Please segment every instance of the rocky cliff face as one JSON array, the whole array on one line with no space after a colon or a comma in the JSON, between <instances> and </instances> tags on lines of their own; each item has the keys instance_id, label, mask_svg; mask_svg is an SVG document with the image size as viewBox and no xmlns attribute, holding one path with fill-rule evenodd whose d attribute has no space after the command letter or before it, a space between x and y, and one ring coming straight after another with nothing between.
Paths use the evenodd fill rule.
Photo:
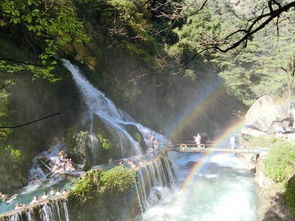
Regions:
<instances>
[{"instance_id":1,"label":"rocky cliff face","mask_svg":"<svg viewBox=\"0 0 295 221\"><path fill-rule=\"evenodd\" d=\"M268 133L275 133L278 128L287 127L293 126L294 119L292 115L288 112L288 108L286 105L278 104L272 97L268 96L264 96L255 101L255 102L250 108L247 112L245 116L245 123L246 127L243 131L244 134L252 135L257 136L264 135Z\"/></svg>"}]
</instances>

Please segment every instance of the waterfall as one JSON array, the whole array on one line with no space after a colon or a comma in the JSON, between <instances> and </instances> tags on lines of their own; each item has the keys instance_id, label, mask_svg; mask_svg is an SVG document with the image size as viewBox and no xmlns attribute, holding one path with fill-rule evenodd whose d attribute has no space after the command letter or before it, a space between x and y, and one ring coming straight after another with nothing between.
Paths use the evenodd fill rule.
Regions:
<instances>
[{"instance_id":1,"label":"waterfall","mask_svg":"<svg viewBox=\"0 0 295 221\"><path fill-rule=\"evenodd\" d=\"M21 211L18 213L14 213L13 215L7 216L5 217L5 221L57 221L69 221L69 216L68 211L67 204L66 200L56 200L43 205L37 205L36 208L30 208L26 210Z\"/></svg>"},{"instance_id":2,"label":"waterfall","mask_svg":"<svg viewBox=\"0 0 295 221\"><path fill-rule=\"evenodd\" d=\"M33 212L30 208L27 212L26 216L28 221L33 221L34 220L33 217Z\"/></svg>"},{"instance_id":3,"label":"waterfall","mask_svg":"<svg viewBox=\"0 0 295 221\"><path fill-rule=\"evenodd\" d=\"M21 221L21 217L20 214L15 214L11 215L8 219L5 220L10 221Z\"/></svg>"},{"instance_id":4,"label":"waterfall","mask_svg":"<svg viewBox=\"0 0 295 221\"><path fill-rule=\"evenodd\" d=\"M154 205L152 197L157 196L158 192L150 194L149 199L149 206L141 217L136 221L150 221L154 220L165 221L165 220L178 221L196 220L201 221L218 221L222 220L233 221L252 221L257 220L256 209L256 204L257 200L255 190L255 183L251 174L248 170L246 165L232 154L212 154L205 159L199 154L190 154L176 153L176 156L169 156L174 158L175 165L179 167L178 171L172 170L178 173L175 188L170 189L162 194L160 199ZM165 176L169 177L174 174L169 174L169 171L165 169L165 159L161 159L165 175L161 178L165 181ZM160 164L155 164L155 169L157 165L162 171ZM200 167L202 159L204 164ZM190 162L194 162L193 166Z\"/></svg>"},{"instance_id":5,"label":"waterfall","mask_svg":"<svg viewBox=\"0 0 295 221\"><path fill-rule=\"evenodd\" d=\"M70 63L68 60L63 59L64 66L70 71L74 80L87 107L87 108L92 120L93 119L93 115L99 117L106 125L110 129L114 136L119 137L119 143L122 153L122 157L124 157L124 150L129 146L131 147L131 151L126 151L129 157L133 155L140 155L143 151L136 140L132 136L127 130L124 126L135 126L148 144L150 134L154 134L155 138L162 144L165 140L163 136L151 130L136 122L127 114L121 110L117 108L113 102L105 96L105 94L94 87L88 82L86 78L82 76L78 68Z\"/></svg>"},{"instance_id":6,"label":"waterfall","mask_svg":"<svg viewBox=\"0 0 295 221\"><path fill-rule=\"evenodd\" d=\"M65 221L69 221L69 215L67 206L66 201L63 201L62 203L64 211L65 219Z\"/></svg>"},{"instance_id":7,"label":"waterfall","mask_svg":"<svg viewBox=\"0 0 295 221\"><path fill-rule=\"evenodd\" d=\"M173 174L172 169L169 162L165 156L163 157L159 157L148 163L137 171L136 182L136 191L138 196L139 204L141 212L143 212L151 206L153 206L156 202L162 198L162 193L165 192L165 188L173 186L174 182L175 182Z\"/></svg>"},{"instance_id":8,"label":"waterfall","mask_svg":"<svg viewBox=\"0 0 295 221\"><path fill-rule=\"evenodd\" d=\"M52 204L47 204L43 206L41 210L41 215L40 217L42 221L53 221L55 217L54 214L55 216L52 206Z\"/></svg>"}]
</instances>

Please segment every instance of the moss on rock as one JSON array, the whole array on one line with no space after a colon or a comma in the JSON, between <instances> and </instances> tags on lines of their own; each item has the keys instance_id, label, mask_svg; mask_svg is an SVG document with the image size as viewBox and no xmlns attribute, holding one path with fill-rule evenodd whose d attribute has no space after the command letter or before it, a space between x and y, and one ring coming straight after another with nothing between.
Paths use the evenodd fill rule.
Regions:
<instances>
[{"instance_id":1,"label":"moss on rock","mask_svg":"<svg viewBox=\"0 0 295 221\"><path fill-rule=\"evenodd\" d=\"M106 171L100 170L102 169L88 171L82 179L77 182L71 191L69 197L71 199L77 200L81 202L85 202L90 199L97 198L97 197L102 198L107 194L112 194L128 192L134 185L134 181L135 173L133 170L119 166Z\"/></svg>"},{"instance_id":2,"label":"moss on rock","mask_svg":"<svg viewBox=\"0 0 295 221\"><path fill-rule=\"evenodd\" d=\"M82 179L78 181L71 191L70 190L68 201L70 218L75 221L78 220L127 220L130 213L126 213L130 207L136 207L133 203L132 198L134 190L135 175L135 171L127 168L120 167L116 167L107 171L100 170L102 169L88 171Z\"/></svg>"}]
</instances>

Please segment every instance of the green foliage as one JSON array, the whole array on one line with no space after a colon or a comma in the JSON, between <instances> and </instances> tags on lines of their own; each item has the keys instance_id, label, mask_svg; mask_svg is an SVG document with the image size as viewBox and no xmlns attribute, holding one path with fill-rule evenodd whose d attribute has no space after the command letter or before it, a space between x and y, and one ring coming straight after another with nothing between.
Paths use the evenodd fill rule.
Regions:
<instances>
[{"instance_id":1,"label":"green foliage","mask_svg":"<svg viewBox=\"0 0 295 221\"><path fill-rule=\"evenodd\" d=\"M89 39L84 32L83 24L76 16L75 8L71 0L40 1L30 0L18 0L14 1L4 0L0 4L0 15L1 13L0 23L3 28L10 28L11 31L18 29L22 29L22 32L16 33L9 33L20 35L19 38L25 38L28 42L23 42L25 48L28 43L38 46L39 48L39 62L44 66L38 65L40 66L31 65L30 62L18 63L10 62L12 61L1 60L0 65L0 71L7 72L30 71L34 73L34 77L42 77L47 79L56 80L52 75L52 71L56 63L55 58L59 52L74 41L77 43L87 42ZM22 44L22 40L18 43Z\"/></svg>"},{"instance_id":2,"label":"green foliage","mask_svg":"<svg viewBox=\"0 0 295 221\"><path fill-rule=\"evenodd\" d=\"M140 135L142 134L136 133L135 134L135 138L138 143L141 143L143 140L142 136Z\"/></svg>"},{"instance_id":3,"label":"green foliage","mask_svg":"<svg viewBox=\"0 0 295 221\"><path fill-rule=\"evenodd\" d=\"M0 90L0 125L5 126L3 125L8 125L8 101L9 93L5 90ZM5 142L10 134L12 133L11 129L1 129L0 132L0 142ZM6 83L5 81L4 84Z\"/></svg>"},{"instance_id":4,"label":"green foliage","mask_svg":"<svg viewBox=\"0 0 295 221\"><path fill-rule=\"evenodd\" d=\"M186 13L187 18L186 23L179 29L176 30L179 36L180 41L176 44L180 47L189 49L193 51L202 49L205 45L211 41L218 39L221 31L221 22L218 16L214 14L211 10L205 9L196 14L190 7Z\"/></svg>"},{"instance_id":5,"label":"green foliage","mask_svg":"<svg viewBox=\"0 0 295 221\"><path fill-rule=\"evenodd\" d=\"M218 1L208 1L203 9L199 12L200 4L198 1L186 3L189 7L184 7L181 13L184 17L184 24L174 30L178 35L179 41L169 48L169 54L184 63L189 62L188 68L200 68L199 61L205 62L210 61L212 66L219 69L219 76L223 79L229 93L235 96L246 105L251 105L257 98L267 94L281 97L287 95L291 91L295 89L294 80L294 65L295 49L294 38L295 34L294 29L294 12L289 12L290 19L281 21L279 25L279 36L277 33L276 21L272 22L259 32L252 38L247 41L247 48L241 50L242 46L226 53L215 50L205 50L216 45L224 49L231 45L238 40L245 34L241 31L231 35L235 31L243 29L246 25L246 21L259 16L259 12L258 8L267 8L267 1L259 1L249 0L244 5L240 4L236 5L228 1L216 0ZM195 56L192 62L192 56Z\"/></svg>"},{"instance_id":6,"label":"green foliage","mask_svg":"<svg viewBox=\"0 0 295 221\"><path fill-rule=\"evenodd\" d=\"M96 13L96 19L98 19L94 22L99 24L101 28L100 33L104 36L107 47L120 48L132 56L137 56L138 59L144 63L156 65L160 69L162 60L157 56L164 52L163 44L160 42L170 38L166 36L160 39L156 33L161 33L164 35L163 29L168 28L163 25L166 24L163 19L159 18L151 21L154 11L151 7L152 3L148 3L144 0L131 1L129 0L78 0L85 8L91 4L91 10L95 7ZM169 10L171 2L165 6L165 10ZM93 20L93 17L89 18Z\"/></svg>"},{"instance_id":7,"label":"green foliage","mask_svg":"<svg viewBox=\"0 0 295 221\"><path fill-rule=\"evenodd\" d=\"M288 89L295 90L294 81L294 77L292 77L292 69L290 65L294 56L295 47L294 40L294 31L292 21L285 20L280 23L280 33L278 36L275 22L272 22L247 42L247 48L240 50L242 48L226 53L214 53L214 60L221 70L219 76L223 78L227 87L229 92L237 97L246 105L250 105L259 97L266 95L273 95L279 97L288 95ZM227 20L222 19L222 23L229 31L223 30L222 34L228 34L244 26L245 17L253 16L251 10L255 5L266 4L266 2L254 2L246 7L249 10L240 10L236 9L226 10L226 13L221 17L228 17ZM230 37L230 42L234 42L237 38L231 39ZM230 27L236 28L234 30Z\"/></svg>"},{"instance_id":8,"label":"green foliage","mask_svg":"<svg viewBox=\"0 0 295 221\"><path fill-rule=\"evenodd\" d=\"M134 170L128 169L121 166L116 167L110 170L103 173L101 179L103 183L104 189L104 191L119 192L124 192L129 190L133 184L134 182L134 178L135 174Z\"/></svg>"},{"instance_id":9,"label":"green foliage","mask_svg":"<svg viewBox=\"0 0 295 221\"><path fill-rule=\"evenodd\" d=\"M75 154L75 150L79 152L79 153L83 153L85 148L87 144L88 134L89 136L88 131L79 130L77 126L76 126L69 128L66 135L65 142L66 145L69 150L69 152L72 156L73 155Z\"/></svg>"},{"instance_id":10,"label":"green foliage","mask_svg":"<svg viewBox=\"0 0 295 221\"><path fill-rule=\"evenodd\" d=\"M77 198L81 201L84 202L94 197L96 192L99 192L98 188L101 186L101 181L100 179L103 172L102 170L90 170L92 171L88 171L82 179L77 182L71 190L70 195L70 197Z\"/></svg>"},{"instance_id":11,"label":"green foliage","mask_svg":"<svg viewBox=\"0 0 295 221\"><path fill-rule=\"evenodd\" d=\"M102 132L101 132L97 134L97 136L99 140L102 145L102 147L106 150L110 149L111 145L111 143L110 139L106 138L104 133Z\"/></svg>"},{"instance_id":12,"label":"green foliage","mask_svg":"<svg viewBox=\"0 0 295 221\"><path fill-rule=\"evenodd\" d=\"M265 171L267 176L271 177L274 181L279 182L281 182L288 179L292 176L294 171L295 155L295 146L285 142L280 142L273 148L272 149L268 155L266 160L265 161Z\"/></svg>"},{"instance_id":13,"label":"green foliage","mask_svg":"<svg viewBox=\"0 0 295 221\"><path fill-rule=\"evenodd\" d=\"M103 197L107 194L118 193L122 193L128 191L134 184L134 179L135 173L133 170L119 166L107 171L100 170L91 170L86 173L84 177L75 184L70 193L70 197L76 198L82 202L86 202L86 201L94 198L95 197Z\"/></svg>"},{"instance_id":14,"label":"green foliage","mask_svg":"<svg viewBox=\"0 0 295 221\"><path fill-rule=\"evenodd\" d=\"M23 164L25 159L24 154L21 150L15 148L9 145L5 145L1 143L0 144L0 175L1 179L6 180L7 184L10 184L18 182L19 180L23 178L23 171L21 168Z\"/></svg>"}]
</instances>

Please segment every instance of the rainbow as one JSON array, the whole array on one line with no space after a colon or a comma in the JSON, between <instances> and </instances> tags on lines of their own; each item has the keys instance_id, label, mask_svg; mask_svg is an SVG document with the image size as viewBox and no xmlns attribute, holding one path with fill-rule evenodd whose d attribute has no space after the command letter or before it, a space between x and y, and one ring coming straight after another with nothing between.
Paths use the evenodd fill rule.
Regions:
<instances>
[{"instance_id":1,"label":"rainbow","mask_svg":"<svg viewBox=\"0 0 295 221\"><path fill-rule=\"evenodd\" d=\"M169 134L168 138L171 140L175 140L179 135L183 134L183 132L187 127L191 126L193 122L197 122L204 114L209 109L211 104L216 101L217 101L217 99L225 94L225 90L220 83L216 83L209 88L207 90L203 96L197 95L195 96L194 101L190 106L186 107L184 113L174 122L169 130Z\"/></svg>"},{"instance_id":2,"label":"rainbow","mask_svg":"<svg viewBox=\"0 0 295 221\"><path fill-rule=\"evenodd\" d=\"M184 182L182 184L180 188L180 190L183 190L188 189L194 179L206 166L206 164L215 153L205 153L207 154L203 154L201 159L196 163L194 165L191 170L189 174L186 178ZM225 129L223 133L215 140L216 146L220 146L225 143L228 139L236 133L244 126L244 121L242 120L240 120L233 123Z\"/></svg>"},{"instance_id":3,"label":"rainbow","mask_svg":"<svg viewBox=\"0 0 295 221\"><path fill-rule=\"evenodd\" d=\"M215 102L226 93L225 89L221 83L217 82L207 89L207 90L203 96L195 96L193 104L187 108L184 112L174 124L170 130L169 136L169 140L175 140L179 135L183 134L184 130L194 122L197 122L210 107L211 104ZM188 188L192 181L195 177L206 165L206 163L211 157L215 153L207 153L202 155L202 158L196 163L194 165L186 179L182 184L181 189L185 189ZM244 125L243 120L239 120L230 124L224 131L221 135L216 138L215 142L217 147L224 143L234 134L241 129Z\"/></svg>"},{"instance_id":4,"label":"rainbow","mask_svg":"<svg viewBox=\"0 0 295 221\"><path fill-rule=\"evenodd\" d=\"M206 89L207 91L201 95L203 96L197 95L195 96L194 101L191 105L185 108L185 110L172 125L169 131L169 140L174 140L185 131L186 128L192 126L192 123L198 121L210 107L213 103L217 101L220 97L224 96L226 92L222 84L218 82ZM203 154L200 160L194 164L190 172L180 187L180 191L183 191L189 188L193 181L197 180L197 175L205 168L207 164L206 164L215 153L207 153ZM221 146L223 144L232 136L244 126L244 122L241 120L233 122L225 129L221 135L216 138L215 142L217 146ZM136 204L137 198L134 194L132 202ZM177 203L177 199L174 203ZM131 207L128 211L130 212ZM129 204L132 205L132 203Z\"/></svg>"}]
</instances>

